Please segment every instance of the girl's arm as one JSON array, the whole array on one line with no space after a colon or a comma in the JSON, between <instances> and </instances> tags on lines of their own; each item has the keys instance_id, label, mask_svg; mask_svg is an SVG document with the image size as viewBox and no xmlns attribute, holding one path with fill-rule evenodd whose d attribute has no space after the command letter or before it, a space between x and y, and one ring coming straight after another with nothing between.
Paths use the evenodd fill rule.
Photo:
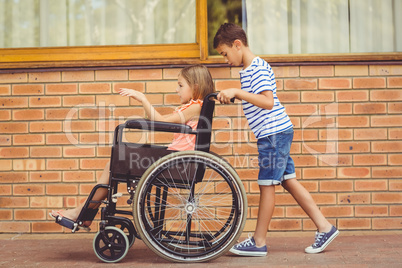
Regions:
<instances>
[{"instance_id":1,"label":"girl's arm","mask_svg":"<svg viewBox=\"0 0 402 268\"><path fill-rule=\"evenodd\" d=\"M193 105L181 112L174 113L167 115L162 115L157 111L155 109L151 104L143 93L136 91L131 89L121 88L119 92L121 96L128 96L133 98L141 103L144 109L146 114L150 120L184 124L192 118L200 116L201 107L198 105Z\"/></svg>"},{"instance_id":2,"label":"girl's arm","mask_svg":"<svg viewBox=\"0 0 402 268\"><path fill-rule=\"evenodd\" d=\"M230 103L230 99L234 97L240 100L243 100L248 102L254 105L264 109L270 110L273 108L274 104L273 94L272 91L267 90L262 92L258 94L255 94L243 91L243 90L235 88L229 88L231 89L227 89L220 92L217 97L220 102L226 104Z\"/></svg>"}]
</instances>

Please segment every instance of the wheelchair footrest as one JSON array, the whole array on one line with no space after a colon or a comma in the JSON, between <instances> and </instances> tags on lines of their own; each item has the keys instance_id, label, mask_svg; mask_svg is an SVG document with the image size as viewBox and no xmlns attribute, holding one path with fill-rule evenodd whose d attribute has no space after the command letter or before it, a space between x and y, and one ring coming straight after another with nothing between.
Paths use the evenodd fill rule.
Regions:
<instances>
[{"instance_id":1,"label":"wheelchair footrest","mask_svg":"<svg viewBox=\"0 0 402 268\"><path fill-rule=\"evenodd\" d=\"M72 220L61 216L57 216L55 222L60 225L67 228L72 230L74 233L78 226L78 224Z\"/></svg>"}]
</instances>

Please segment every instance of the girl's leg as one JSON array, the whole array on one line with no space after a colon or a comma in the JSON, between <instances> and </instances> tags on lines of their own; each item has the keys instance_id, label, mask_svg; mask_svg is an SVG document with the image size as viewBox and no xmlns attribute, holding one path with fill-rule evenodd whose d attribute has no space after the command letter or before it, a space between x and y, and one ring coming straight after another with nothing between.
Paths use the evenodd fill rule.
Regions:
<instances>
[{"instance_id":1,"label":"girl's leg","mask_svg":"<svg viewBox=\"0 0 402 268\"><path fill-rule=\"evenodd\" d=\"M76 221L85 203L85 201L75 208L62 211L58 212L59 211L52 211L52 216L56 216L59 214L65 217L74 221ZM108 162L105 167L97 183L100 184L109 184L109 178L110 162ZM107 189L101 188L99 189L98 189L94 195L93 200L95 201L99 201L103 200L107 197L107 193L108 193ZM99 204L95 204L95 206L89 208L95 208L99 207ZM88 226L92 223L90 222L85 222L85 225Z\"/></svg>"},{"instance_id":2,"label":"girl's leg","mask_svg":"<svg viewBox=\"0 0 402 268\"><path fill-rule=\"evenodd\" d=\"M301 207L312 220L316 226L319 232L328 232L332 229L332 224L326 219L315 203L310 193L300 184L298 180L294 179L289 179L282 183L283 187L289 192Z\"/></svg>"},{"instance_id":3,"label":"girl's leg","mask_svg":"<svg viewBox=\"0 0 402 268\"><path fill-rule=\"evenodd\" d=\"M269 225L272 218L275 206L275 186L260 186L260 195L259 208L256 228L253 236L257 247L261 247L266 245L266 237Z\"/></svg>"}]
</instances>

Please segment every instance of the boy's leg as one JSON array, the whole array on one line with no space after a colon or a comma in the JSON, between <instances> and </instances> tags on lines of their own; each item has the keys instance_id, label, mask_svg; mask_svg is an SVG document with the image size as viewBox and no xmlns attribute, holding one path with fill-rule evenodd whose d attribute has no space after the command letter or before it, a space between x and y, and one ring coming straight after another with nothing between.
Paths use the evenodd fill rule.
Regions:
<instances>
[{"instance_id":1,"label":"boy's leg","mask_svg":"<svg viewBox=\"0 0 402 268\"><path fill-rule=\"evenodd\" d=\"M300 206L312 220L317 227L319 232L328 232L331 230L332 226L324 216L314 201L310 193L300 184L298 180L294 179L290 179L284 181L282 185L293 197L297 202Z\"/></svg>"},{"instance_id":2,"label":"boy's leg","mask_svg":"<svg viewBox=\"0 0 402 268\"><path fill-rule=\"evenodd\" d=\"M257 247L261 247L266 245L266 237L269 225L272 218L275 206L275 186L271 185L271 186L260 186L260 195L259 208L256 228L253 236Z\"/></svg>"}]
</instances>

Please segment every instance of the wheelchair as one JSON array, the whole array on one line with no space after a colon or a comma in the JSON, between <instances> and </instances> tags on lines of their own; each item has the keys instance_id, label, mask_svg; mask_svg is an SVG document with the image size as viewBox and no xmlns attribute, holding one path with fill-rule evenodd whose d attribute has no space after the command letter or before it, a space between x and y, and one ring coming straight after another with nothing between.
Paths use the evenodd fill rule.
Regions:
<instances>
[{"instance_id":1,"label":"wheelchair","mask_svg":"<svg viewBox=\"0 0 402 268\"><path fill-rule=\"evenodd\" d=\"M102 208L99 229L93 241L94 252L99 259L105 262L114 263L123 259L136 239L140 239L155 253L166 260L185 263L210 261L224 254L235 244L243 229L247 215L247 199L243 184L233 167L218 155L209 152L210 146L213 112L217 93L212 93L205 97L196 131L187 125L153 121L142 119L130 120L116 127L114 135L111 156L109 185L99 184L93 188L77 220L73 221L62 217L57 217L56 222L76 232L85 221L92 221L98 212L100 203L105 204ZM181 133L196 135L195 151L172 151L160 145L132 143L123 140L123 135L135 131L151 131ZM117 191L119 183L126 187L129 196L127 203L132 205L132 211L117 209L117 199L123 195ZM95 192L100 188L108 189L107 199L103 201L92 201ZM133 215L134 223L128 217Z\"/></svg>"}]
</instances>

